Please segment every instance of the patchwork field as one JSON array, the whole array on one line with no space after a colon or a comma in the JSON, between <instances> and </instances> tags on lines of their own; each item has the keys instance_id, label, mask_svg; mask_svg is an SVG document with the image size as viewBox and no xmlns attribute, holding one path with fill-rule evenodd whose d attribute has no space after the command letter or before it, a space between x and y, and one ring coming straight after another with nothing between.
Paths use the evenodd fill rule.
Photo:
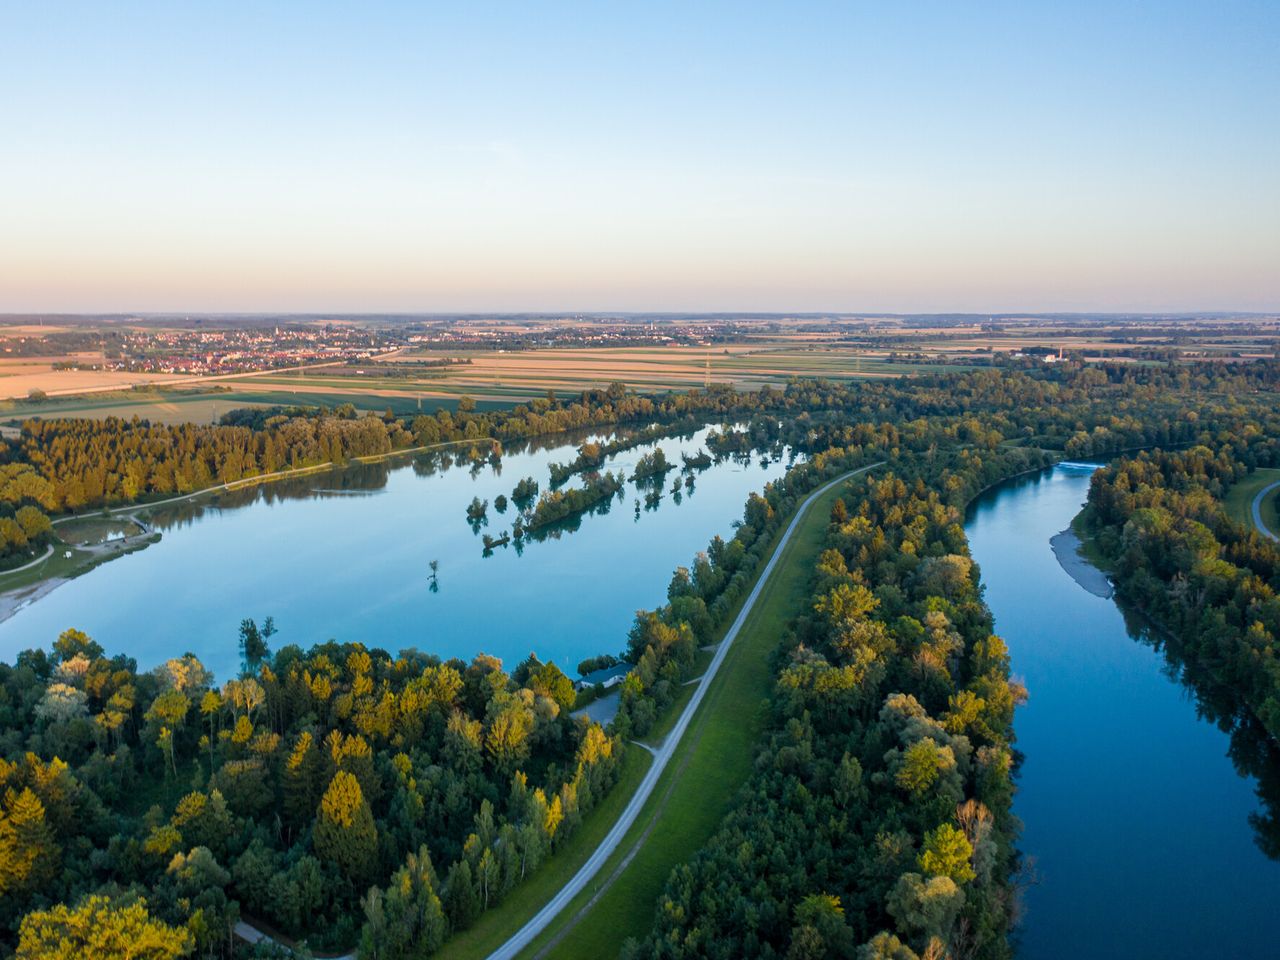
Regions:
<instances>
[{"instance_id":1,"label":"patchwork field","mask_svg":"<svg viewBox=\"0 0 1280 960\"><path fill-rule=\"evenodd\" d=\"M376 374L371 363L365 376L353 371L258 376L253 380L254 391L287 393L328 392L338 396L433 397L454 399L463 395L493 402L512 403L543 395L548 391L573 392L618 381L643 392L683 390L712 383L728 383L751 390L764 384L779 385L794 377L822 377L839 380L920 374L972 368L966 363L910 363L890 358L889 352L787 345L707 347L545 349L534 351L403 352L392 359L402 369L416 359L465 358L471 362L399 373L394 377Z\"/></svg>"},{"instance_id":2,"label":"patchwork field","mask_svg":"<svg viewBox=\"0 0 1280 960\"><path fill-rule=\"evenodd\" d=\"M137 385L160 384L176 384L192 381L190 377L173 375L94 370L53 370L54 363L87 359L74 355L65 357L9 359L0 359L0 399L13 399L26 398L34 391L41 391L49 397L126 389Z\"/></svg>"}]
</instances>

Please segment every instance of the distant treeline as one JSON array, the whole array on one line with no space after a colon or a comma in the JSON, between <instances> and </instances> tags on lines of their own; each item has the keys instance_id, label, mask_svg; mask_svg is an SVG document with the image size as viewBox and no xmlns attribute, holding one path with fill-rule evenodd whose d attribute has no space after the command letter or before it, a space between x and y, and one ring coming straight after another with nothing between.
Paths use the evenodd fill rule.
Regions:
<instances>
[{"instance_id":1,"label":"distant treeline","mask_svg":"<svg viewBox=\"0 0 1280 960\"><path fill-rule=\"evenodd\" d=\"M1276 385L1280 363L1256 362L1189 369L1122 366L1084 368L1073 364L1018 374L982 370L965 375L838 384L822 381L795 381L784 388L742 392L723 386L656 397L630 394L622 384L585 392L570 401L546 397L502 411L478 412L470 398L462 398L456 413L445 409L406 420L388 414L359 416L350 404L336 411L252 411L228 416L221 425L164 425L137 419L58 419L26 421L19 438L6 443L6 462L28 465L35 476L25 481L18 505L31 504L53 512L171 496L285 469L329 463L445 441L472 439L516 440L574 429L633 423L667 424L751 419L749 431L732 444L759 446L763 437L782 438L784 421L790 424L788 443L809 451L808 427L828 416L850 422L890 422L903 427L914 418L963 415L967 411L1021 411L1019 440L1080 457L1136 445L1193 440L1202 426L1186 419L1153 426L1144 414L1147 401L1173 392L1181 396L1245 396ZM1105 397L1113 402L1111 416L1095 418L1086 430L1072 408ZM717 453L730 446L727 435L711 447Z\"/></svg>"}]
</instances>

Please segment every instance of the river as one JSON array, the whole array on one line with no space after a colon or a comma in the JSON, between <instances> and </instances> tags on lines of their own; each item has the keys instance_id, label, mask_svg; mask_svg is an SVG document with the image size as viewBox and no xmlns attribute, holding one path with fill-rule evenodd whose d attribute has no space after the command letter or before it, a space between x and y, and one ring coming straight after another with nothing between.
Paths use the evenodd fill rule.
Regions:
<instances>
[{"instance_id":1,"label":"river","mask_svg":"<svg viewBox=\"0 0 1280 960\"><path fill-rule=\"evenodd\" d=\"M501 658L511 670L532 651L572 673L584 657L623 650L635 610L662 604L675 566L688 563L717 534L730 538L748 495L785 473L789 452L722 460L694 474L693 487L673 496L670 488L680 469L667 473L661 503L645 506L646 488L628 481L620 495L544 540L484 552L481 537L510 529L515 507L498 514L493 502L528 475L548 489L548 462L572 462L576 446L559 439L554 446L506 453L499 463L451 463L448 457L421 455L327 472L157 511L150 522L163 533L161 542L103 565L47 594L0 625L0 659L11 662L20 649L45 648L68 626L84 630L112 653L127 652L145 669L190 650L223 681L238 670L237 630L241 619L273 617L279 631L271 640L273 650L293 642L305 648L328 640L359 641L395 652L408 647L468 661L481 651ZM707 448L705 429L619 452L603 469L631 473L640 456L659 446L673 463ZM489 501L487 525L473 530L465 511L474 496ZM429 563L440 561L433 583Z\"/></svg>"},{"instance_id":2,"label":"river","mask_svg":"<svg viewBox=\"0 0 1280 960\"><path fill-rule=\"evenodd\" d=\"M1178 959L1280 956L1280 863L1264 855L1263 848L1280 849L1272 811L1279 795L1275 749L1230 702L1229 694L1198 682L1134 615L1127 616L1115 601L1089 594L1069 577L1052 554L1048 539L1067 526L1087 497L1090 469L1060 465L1037 475L1011 480L980 497L971 508L966 527L998 631L1010 647L1014 675L1024 679L1031 697L1016 716L1017 746L1023 755L1014 810L1026 825L1020 843L1036 879L1025 892L1018 956L1027 960L1068 960L1147 957Z\"/></svg>"}]
</instances>

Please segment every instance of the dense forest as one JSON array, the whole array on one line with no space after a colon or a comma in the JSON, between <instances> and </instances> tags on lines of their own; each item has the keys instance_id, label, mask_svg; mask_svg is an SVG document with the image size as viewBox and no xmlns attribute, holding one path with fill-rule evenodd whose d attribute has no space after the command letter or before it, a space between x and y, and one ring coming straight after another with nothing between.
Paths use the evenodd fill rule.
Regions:
<instances>
[{"instance_id":1,"label":"dense forest","mask_svg":"<svg viewBox=\"0 0 1280 960\"><path fill-rule=\"evenodd\" d=\"M858 956L906 959L918 956L1006 957L1015 899L1010 885L1017 825L1012 815L1013 711L1023 692L1009 681L1007 652L992 630L962 531L963 505L990 477L1014 473L1044 461L1016 448L983 459L941 456L930 465L851 481L833 513L815 579L812 612L796 623L776 654L777 673L767 738L737 807L704 850L670 876L650 938L625 948L624 957L768 957L813 958ZM950 481L945 496L936 492L945 472Z\"/></svg>"},{"instance_id":2,"label":"dense forest","mask_svg":"<svg viewBox=\"0 0 1280 960\"><path fill-rule=\"evenodd\" d=\"M596 724L569 716L576 692L559 668L530 658L508 675L497 661L480 653L471 663L330 643L305 651L290 646L262 659L256 671L216 686L198 660L188 654L143 673L124 655L108 659L93 639L69 629L46 651L29 651L0 669L0 893L0 921L6 946L53 920L49 907L101 893L118 913L128 903L146 909L148 923L185 933L185 944L202 955L226 955L233 925L245 913L318 946L352 944L366 916L364 940L375 945L404 933L401 876L418 883L414 935L438 942L495 904L565 838L612 784L619 744Z\"/></svg>"},{"instance_id":3,"label":"dense forest","mask_svg":"<svg viewBox=\"0 0 1280 960\"><path fill-rule=\"evenodd\" d=\"M1129 458L1095 479L1093 518L1101 545L1117 558L1123 588L1191 641L1207 635L1200 659L1244 690L1262 722L1276 732L1276 549L1225 520L1215 498L1251 466L1275 463L1277 363L1189 368L1066 364L1028 374L994 371L841 385L810 380L744 394L727 388L643 398L616 387L482 414L468 404L409 421L337 411L255 411L217 426L161 426L134 420L28 422L0 465L0 511L47 534L47 513L153 498L264 473L458 439L507 442L578 426L721 424L708 443L717 456L747 456L761 448L804 450L809 459L749 499L736 530L674 573L665 605L639 613L622 652L632 667L610 730L568 716L575 691L559 669L531 658L511 671L481 653L471 663L339 643L247 651L244 675L219 684L188 654L146 672L74 630L0 668L0 951L54 957L59 936L82 945L145 937L157 956L230 956L234 922L245 915L321 947L359 944L369 957L423 956L497 903L562 842L613 783L625 741L650 729L746 590L796 503L826 478L876 460L886 467L849 485L832 514L810 609L779 641L769 723L752 778L713 841L671 876L649 937L626 948L635 957L1007 957L1014 905L1013 708L1020 696L986 610L961 527L963 505L982 487L1064 456L1106 456L1142 447L1190 449ZM613 495L608 474L532 503L538 484L529 477L512 496L547 524Z\"/></svg>"}]
</instances>

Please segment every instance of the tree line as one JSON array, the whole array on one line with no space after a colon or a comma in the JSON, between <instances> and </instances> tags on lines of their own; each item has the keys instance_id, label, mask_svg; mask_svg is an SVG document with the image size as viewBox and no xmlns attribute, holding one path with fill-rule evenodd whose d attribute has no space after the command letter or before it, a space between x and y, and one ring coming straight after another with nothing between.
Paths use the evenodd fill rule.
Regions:
<instances>
[{"instance_id":1,"label":"tree line","mask_svg":"<svg viewBox=\"0 0 1280 960\"><path fill-rule=\"evenodd\" d=\"M833 511L814 578L811 609L794 624L778 650L766 738L737 805L705 848L673 872L657 907L653 930L643 942L628 942L622 956L665 958L745 956L807 958L1007 957L1013 916L1016 821L1012 814L1013 710L1025 693L1010 680L1007 650L992 630L962 530L963 503L991 478L1043 463L1036 454L1014 448L978 458L954 450L927 465L916 457L849 482Z\"/></svg>"}]
</instances>

